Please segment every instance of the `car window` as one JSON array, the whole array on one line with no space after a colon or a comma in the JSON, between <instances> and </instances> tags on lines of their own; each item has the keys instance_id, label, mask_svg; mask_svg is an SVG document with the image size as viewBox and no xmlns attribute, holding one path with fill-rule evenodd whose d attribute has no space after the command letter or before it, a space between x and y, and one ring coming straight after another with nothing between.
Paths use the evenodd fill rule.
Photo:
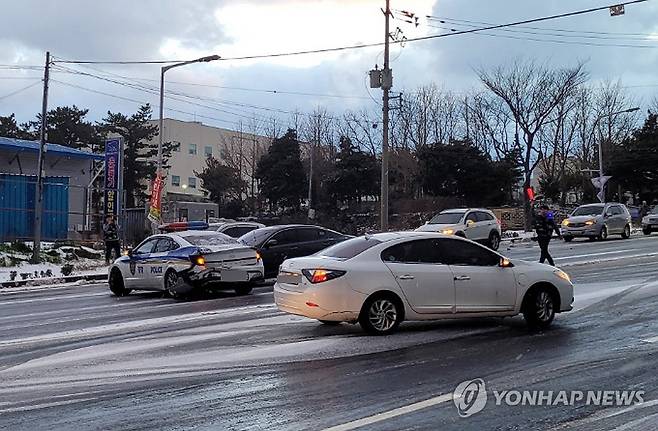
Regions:
<instances>
[{"instance_id":1,"label":"car window","mask_svg":"<svg viewBox=\"0 0 658 431\"><path fill-rule=\"evenodd\" d=\"M381 257L383 261L391 263L421 263L442 264L446 262L441 251L440 243L438 239L423 239L404 242L388 248L381 253Z\"/></svg>"},{"instance_id":2,"label":"car window","mask_svg":"<svg viewBox=\"0 0 658 431\"><path fill-rule=\"evenodd\" d=\"M492 221L493 219L493 217L489 214L481 211L476 213L477 215L477 221L481 222L486 221Z\"/></svg>"},{"instance_id":3,"label":"car window","mask_svg":"<svg viewBox=\"0 0 658 431\"><path fill-rule=\"evenodd\" d=\"M327 248L318 253L319 256L331 257L341 259L349 259L354 257L376 245L380 244L383 241L370 237L360 237L347 240Z\"/></svg>"},{"instance_id":4,"label":"car window","mask_svg":"<svg viewBox=\"0 0 658 431\"><path fill-rule=\"evenodd\" d=\"M341 236L342 235L336 232L324 229L318 229L318 231L319 239L323 240L328 239L333 239L340 238Z\"/></svg>"},{"instance_id":5,"label":"car window","mask_svg":"<svg viewBox=\"0 0 658 431\"><path fill-rule=\"evenodd\" d=\"M656 206L652 209L651 214L658 214L658 206Z\"/></svg>"},{"instance_id":6,"label":"car window","mask_svg":"<svg viewBox=\"0 0 658 431\"><path fill-rule=\"evenodd\" d=\"M464 212L447 212L445 213L440 213L434 216L428 223L431 224L454 224L459 223L464 215Z\"/></svg>"},{"instance_id":7,"label":"car window","mask_svg":"<svg viewBox=\"0 0 658 431\"><path fill-rule=\"evenodd\" d=\"M153 252L156 253L166 252L174 250L178 248L179 248L179 246L175 241L170 238L163 238L159 239L155 247Z\"/></svg>"},{"instance_id":8,"label":"car window","mask_svg":"<svg viewBox=\"0 0 658 431\"><path fill-rule=\"evenodd\" d=\"M133 253L136 254L143 254L152 253L154 247L158 241L159 238L152 238L147 240L140 245L136 248L134 249Z\"/></svg>"},{"instance_id":9,"label":"car window","mask_svg":"<svg viewBox=\"0 0 658 431\"><path fill-rule=\"evenodd\" d=\"M466 218L466 221L471 221L476 222L478 221L476 212L470 212Z\"/></svg>"},{"instance_id":10,"label":"car window","mask_svg":"<svg viewBox=\"0 0 658 431\"><path fill-rule=\"evenodd\" d=\"M201 235L197 234L182 235L180 236L193 245L200 246L217 246L219 245L234 244L238 242L234 239L222 233L212 232L208 232Z\"/></svg>"},{"instance_id":11,"label":"car window","mask_svg":"<svg viewBox=\"0 0 658 431\"><path fill-rule=\"evenodd\" d=\"M261 245L271 234L279 228L275 227L266 227L264 228L256 229L248 232L239 238L239 241L247 245L252 247Z\"/></svg>"},{"instance_id":12,"label":"car window","mask_svg":"<svg viewBox=\"0 0 658 431\"><path fill-rule=\"evenodd\" d=\"M481 246L464 240L446 239L442 239L441 247L445 252L445 259L449 264L457 266L493 266L498 265L500 261L500 257L496 254Z\"/></svg>"},{"instance_id":13,"label":"car window","mask_svg":"<svg viewBox=\"0 0 658 431\"><path fill-rule=\"evenodd\" d=\"M590 206L583 206L576 209L571 215L574 216L594 216L601 215L604 209L604 205L592 205Z\"/></svg>"},{"instance_id":14,"label":"car window","mask_svg":"<svg viewBox=\"0 0 658 431\"><path fill-rule=\"evenodd\" d=\"M271 238L277 241L278 245L290 244L298 242L297 230L293 229L287 229L277 233Z\"/></svg>"},{"instance_id":15,"label":"car window","mask_svg":"<svg viewBox=\"0 0 658 431\"><path fill-rule=\"evenodd\" d=\"M611 213L614 215L619 215L623 214L623 213L622 209L618 206L612 206L611 209Z\"/></svg>"},{"instance_id":16,"label":"car window","mask_svg":"<svg viewBox=\"0 0 658 431\"><path fill-rule=\"evenodd\" d=\"M247 226L234 226L236 227L231 227L226 229L222 233L231 237L236 238L240 237L245 234L255 229L255 227Z\"/></svg>"},{"instance_id":17,"label":"car window","mask_svg":"<svg viewBox=\"0 0 658 431\"><path fill-rule=\"evenodd\" d=\"M306 242L315 241L320 240L319 229L310 227L308 228L302 228L298 229L297 234L299 242Z\"/></svg>"}]
</instances>

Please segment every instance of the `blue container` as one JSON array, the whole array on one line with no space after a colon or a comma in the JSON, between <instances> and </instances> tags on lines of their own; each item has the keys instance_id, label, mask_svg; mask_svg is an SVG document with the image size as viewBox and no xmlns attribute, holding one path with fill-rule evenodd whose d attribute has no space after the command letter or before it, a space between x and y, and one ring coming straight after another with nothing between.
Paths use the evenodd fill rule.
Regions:
<instances>
[{"instance_id":1,"label":"blue container","mask_svg":"<svg viewBox=\"0 0 658 431\"><path fill-rule=\"evenodd\" d=\"M34 211L37 177L32 176L9 174L0 174L0 241L10 241L16 239L33 239ZM46 240L67 239L69 199L69 177L44 177L43 214L41 226L42 239Z\"/></svg>"}]
</instances>

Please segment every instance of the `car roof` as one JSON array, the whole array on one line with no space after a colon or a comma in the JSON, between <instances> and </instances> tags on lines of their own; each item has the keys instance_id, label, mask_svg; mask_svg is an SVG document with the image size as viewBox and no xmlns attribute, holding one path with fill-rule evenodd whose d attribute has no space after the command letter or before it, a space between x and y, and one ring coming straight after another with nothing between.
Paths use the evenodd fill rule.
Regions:
<instances>
[{"instance_id":1,"label":"car roof","mask_svg":"<svg viewBox=\"0 0 658 431\"><path fill-rule=\"evenodd\" d=\"M464 213L470 211L480 211L490 213L491 211L487 209L483 208L455 208L451 209L447 209L440 212L441 214L448 213Z\"/></svg>"}]
</instances>

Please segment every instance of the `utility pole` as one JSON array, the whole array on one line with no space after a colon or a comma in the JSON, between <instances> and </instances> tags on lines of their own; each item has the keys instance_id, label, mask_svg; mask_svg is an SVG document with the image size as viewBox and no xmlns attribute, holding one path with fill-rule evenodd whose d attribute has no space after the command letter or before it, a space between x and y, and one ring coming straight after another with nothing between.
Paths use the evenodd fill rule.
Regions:
<instances>
[{"instance_id":1,"label":"utility pole","mask_svg":"<svg viewBox=\"0 0 658 431\"><path fill-rule=\"evenodd\" d=\"M48 95L50 62L50 53L46 51L46 57L44 73L44 80L42 106L41 120L40 139L37 173L36 195L35 202L34 225L34 235L33 254L31 259L32 263L40 263L41 233L41 225L43 209L43 168L46 149L46 135L47 121Z\"/></svg>"},{"instance_id":2,"label":"utility pole","mask_svg":"<svg viewBox=\"0 0 658 431\"><path fill-rule=\"evenodd\" d=\"M390 9L390 0L386 0L385 21L385 37L384 64L381 84L383 91L383 129L382 152L381 189L381 194L380 198L381 204L381 231L388 231L388 223L389 207L388 196L389 192L388 187L389 171L388 173L389 150L389 93L392 86L392 73L389 67L390 29L389 24L391 12Z\"/></svg>"}]
</instances>

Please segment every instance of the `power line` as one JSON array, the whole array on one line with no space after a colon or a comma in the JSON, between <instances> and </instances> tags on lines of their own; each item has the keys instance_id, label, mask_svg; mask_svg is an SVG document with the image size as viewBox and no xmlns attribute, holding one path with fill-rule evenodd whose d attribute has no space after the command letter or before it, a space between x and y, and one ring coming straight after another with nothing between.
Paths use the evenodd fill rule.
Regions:
<instances>
[{"instance_id":1,"label":"power line","mask_svg":"<svg viewBox=\"0 0 658 431\"><path fill-rule=\"evenodd\" d=\"M409 38L403 41L391 41L391 43L397 44L429 40L453 36L503 28L528 24L587 14L599 11L608 10L613 6L625 6L633 4L642 3L649 0L633 0L618 4L598 7L524 20L504 24L494 25L448 33L435 34L421 37ZM385 42L375 42L373 43L364 43L346 46L287 52L229 57L219 59L219 61L236 61L283 57L303 55L336 52L384 46ZM60 63L81 64L121 64L125 65L134 64L164 64L176 62L172 60L140 61L100 61L78 60L59 60Z\"/></svg>"},{"instance_id":2,"label":"power line","mask_svg":"<svg viewBox=\"0 0 658 431\"><path fill-rule=\"evenodd\" d=\"M2 100L8 98L12 96L20 93L27 90L40 84L40 82L35 82L27 86L14 91L4 95L5 96L0 96L0 100Z\"/></svg>"},{"instance_id":3,"label":"power line","mask_svg":"<svg viewBox=\"0 0 658 431\"><path fill-rule=\"evenodd\" d=\"M74 88L93 93L117 99L134 103L141 105L151 104L142 100L138 100L101 91L61 81L55 79L51 79L51 82L57 83L69 87ZM183 114L212 120L225 123L231 123L237 125L241 124L239 122L213 117L206 116L199 114L191 112L170 108L165 108L165 110L169 111Z\"/></svg>"},{"instance_id":4,"label":"power line","mask_svg":"<svg viewBox=\"0 0 658 431\"><path fill-rule=\"evenodd\" d=\"M496 37L519 40L541 42L562 44L569 45L591 46L604 47L618 47L629 48L652 49L658 48L658 45L654 46L648 45L616 44L611 44L580 41L574 41L550 39L545 39L529 37L507 35L485 32L478 32L474 34L476 35L492 37ZM454 29L443 27L429 25L430 27L452 31L456 31Z\"/></svg>"},{"instance_id":5,"label":"power line","mask_svg":"<svg viewBox=\"0 0 658 431\"><path fill-rule=\"evenodd\" d=\"M300 112L256 105L230 100L211 98L193 95L185 93L168 90L164 92L168 99L174 100L185 103L245 118L251 119L255 119L253 112L237 109L236 106L270 112L281 113L289 115L301 115L307 117L314 117L314 114ZM138 83L128 82L118 80L72 69L62 66L56 65L55 67L70 73L91 77L151 94L152 95L159 95L159 89ZM222 108L215 107L192 102L174 97L172 95L219 104ZM244 115L227 110L225 105L239 112L246 112L253 117L245 117ZM326 115L325 118L333 120L340 121L338 117ZM92 69L102 73L106 73L117 76L121 76L96 69Z\"/></svg>"},{"instance_id":6,"label":"power line","mask_svg":"<svg viewBox=\"0 0 658 431\"><path fill-rule=\"evenodd\" d=\"M615 37L618 36L643 36L647 38L654 36L652 33L639 33L617 32L590 31L584 30L575 30L556 28L548 28L518 25L518 28L546 31L569 33L603 35L607 35ZM426 18L430 20L434 20L447 23L460 23L484 25L496 25L495 23L479 21L467 20L452 18L442 17L427 15Z\"/></svg>"}]
</instances>

